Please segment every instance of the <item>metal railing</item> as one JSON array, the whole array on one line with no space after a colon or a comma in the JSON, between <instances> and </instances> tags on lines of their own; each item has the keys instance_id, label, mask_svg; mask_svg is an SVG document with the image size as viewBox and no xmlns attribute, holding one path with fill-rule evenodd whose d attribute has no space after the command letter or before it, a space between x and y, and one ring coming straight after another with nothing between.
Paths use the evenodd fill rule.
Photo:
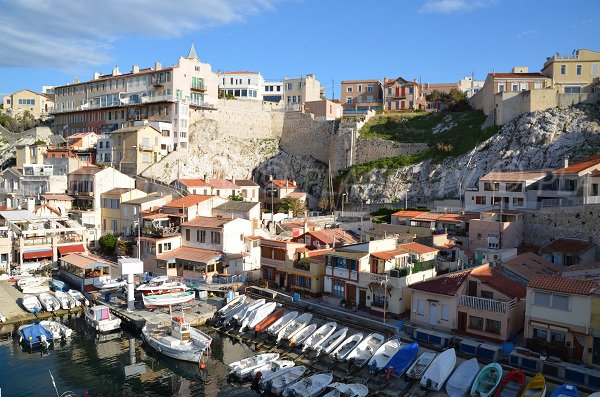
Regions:
<instances>
[{"instance_id":1,"label":"metal railing","mask_svg":"<svg viewBox=\"0 0 600 397\"><path fill-rule=\"evenodd\" d=\"M507 302L490 299L471 296L465 295L460 295L458 302L459 306L468 307L479 310L492 312L499 313L506 313L516 307L517 299L515 298Z\"/></svg>"}]
</instances>

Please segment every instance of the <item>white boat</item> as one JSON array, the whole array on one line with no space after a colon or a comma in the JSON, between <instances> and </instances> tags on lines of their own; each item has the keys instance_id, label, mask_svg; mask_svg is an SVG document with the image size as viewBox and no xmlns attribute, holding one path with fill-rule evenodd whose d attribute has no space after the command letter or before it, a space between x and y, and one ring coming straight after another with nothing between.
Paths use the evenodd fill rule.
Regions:
<instances>
[{"instance_id":1,"label":"white boat","mask_svg":"<svg viewBox=\"0 0 600 397\"><path fill-rule=\"evenodd\" d=\"M434 359L438 354L434 352L423 352L417 359L410 367L406 372L406 376L413 379L421 379L424 373Z\"/></svg>"},{"instance_id":2,"label":"white boat","mask_svg":"<svg viewBox=\"0 0 600 397\"><path fill-rule=\"evenodd\" d=\"M302 351L306 351L308 349L316 349L332 335L335 331L337 327L337 322L328 322L320 327L311 335L304 341Z\"/></svg>"},{"instance_id":3,"label":"white boat","mask_svg":"<svg viewBox=\"0 0 600 397\"><path fill-rule=\"evenodd\" d=\"M243 320L239 331L243 332L247 327L251 329L275 310L277 305L276 302L270 302L265 304L258 307L248 314Z\"/></svg>"},{"instance_id":4,"label":"white boat","mask_svg":"<svg viewBox=\"0 0 600 397\"><path fill-rule=\"evenodd\" d=\"M49 312L53 312L60 309L60 303L53 295L48 292L44 292L39 295L38 298L44 309Z\"/></svg>"},{"instance_id":5,"label":"white boat","mask_svg":"<svg viewBox=\"0 0 600 397\"><path fill-rule=\"evenodd\" d=\"M142 329L142 336L145 342L157 351L171 358L179 360L197 363L200 361L202 354L209 349L212 342L212 338L203 332L195 328L191 327L190 323L186 321L184 317L176 317L172 317L170 327L157 327L152 324L145 325Z\"/></svg>"},{"instance_id":6,"label":"white boat","mask_svg":"<svg viewBox=\"0 0 600 397\"><path fill-rule=\"evenodd\" d=\"M354 365L360 368L365 365L379 348L383 345L385 341L385 337L383 335L376 333L371 333L366 337L346 356L346 360L352 361Z\"/></svg>"},{"instance_id":7,"label":"white boat","mask_svg":"<svg viewBox=\"0 0 600 397\"><path fill-rule=\"evenodd\" d=\"M476 358L472 358L460 364L447 381L445 389L449 397L465 397L469 392L475 378L479 372L479 365Z\"/></svg>"},{"instance_id":8,"label":"white boat","mask_svg":"<svg viewBox=\"0 0 600 397\"><path fill-rule=\"evenodd\" d=\"M245 299L244 302L231 308L221 316L220 317L217 321L223 323L223 324L227 324L232 321L234 315L238 314L239 313L246 308L249 303L249 299Z\"/></svg>"},{"instance_id":9,"label":"white boat","mask_svg":"<svg viewBox=\"0 0 600 397\"><path fill-rule=\"evenodd\" d=\"M369 361L368 366L371 369L381 370L387 367L388 364L397 352L401 349L402 345L399 339L391 339L386 342L380 346Z\"/></svg>"},{"instance_id":10,"label":"white boat","mask_svg":"<svg viewBox=\"0 0 600 397\"><path fill-rule=\"evenodd\" d=\"M228 312L234 308L238 306L243 304L247 298L246 295L239 295L221 308L217 312L217 316L223 316Z\"/></svg>"},{"instance_id":11,"label":"white boat","mask_svg":"<svg viewBox=\"0 0 600 397\"><path fill-rule=\"evenodd\" d=\"M332 382L334 376L330 373L319 373L300 380L292 385L287 387L282 394L285 397L315 397L325 390L328 385Z\"/></svg>"},{"instance_id":12,"label":"white boat","mask_svg":"<svg viewBox=\"0 0 600 397\"><path fill-rule=\"evenodd\" d=\"M44 283L45 282L49 281L49 278L45 277L26 277L18 280L17 283L18 288L22 290L27 287L38 286Z\"/></svg>"},{"instance_id":13,"label":"white boat","mask_svg":"<svg viewBox=\"0 0 600 397\"><path fill-rule=\"evenodd\" d=\"M67 291L67 294L75 301L77 306L85 305L89 305L89 302L82 293L76 290L71 289Z\"/></svg>"},{"instance_id":14,"label":"white boat","mask_svg":"<svg viewBox=\"0 0 600 397\"><path fill-rule=\"evenodd\" d=\"M328 388L332 389L322 397L342 397L340 396L349 397L365 397L368 395L369 391L368 387L363 384L357 384L359 383L352 384L348 384L340 383L336 382L329 385Z\"/></svg>"},{"instance_id":15,"label":"white boat","mask_svg":"<svg viewBox=\"0 0 600 397\"><path fill-rule=\"evenodd\" d=\"M241 380L246 379L252 374L255 369L264 365L269 364L275 360L279 359L279 353L263 353L232 363L228 365L229 374L237 377Z\"/></svg>"},{"instance_id":16,"label":"white boat","mask_svg":"<svg viewBox=\"0 0 600 397\"><path fill-rule=\"evenodd\" d=\"M277 320L277 321L267 328L267 331L270 335L275 336L279 333L279 331L292 321L298 317L299 313L297 311L293 311L287 313Z\"/></svg>"},{"instance_id":17,"label":"white boat","mask_svg":"<svg viewBox=\"0 0 600 397\"><path fill-rule=\"evenodd\" d=\"M318 356L321 352L325 352L325 354L330 354L339 344L345 340L348 331L348 327L343 327L330 336L323 342L314 348Z\"/></svg>"},{"instance_id":18,"label":"white boat","mask_svg":"<svg viewBox=\"0 0 600 397\"><path fill-rule=\"evenodd\" d=\"M50 291L50 287L47 285L36 285L32 286L28 286L23 288L22 290L23 294L34 294L45 293Z\"/></svg>"},{"instance_id":19,"label":"white boat","mask_svg":"<svg viewBox=\"0 0 600 397\"><path fill-rule=\"evenodd\" d=\"M54 292L55 298L59 301L60 305L63 310L68 310L75 307L75 303L66 292L58 291L58 290Z\"/></svg>"},{"instance_id":20,"label":"white boat","mask_svg":"<svg viewBox=\"0 0 600 397\"><path fill-rule=\"evenodd\" d=\"M95 279L94 282L94 286L99 289L113 289L125 287L127 285L127 281L124 279L119 278L117 279Z\"/></svg>"},{"instance_id":21,"label":"white boat","mask_svg":"<svg viewBox=\"0 0 600 397\"><path fill-rule=\"evenodd\" d=\"M4 314L0 311L0 322L6 322L6 318Z\"/></svg>"},{"instance_id":22,"label":"white boat","mask_svg":"<svg viewBox=\"0 0 600 397\"><path fill-rule=\"evenodd\" d=\"M96 305L88 308L85 312L85 322L97 331L100 332L109 332L120 329L121 321L119 318L113 316L108 307L100 305Z\"/></svg>"},{"instance_id":23,"label":"white boat","mask_svg":"<svg viewBox=\"0 0 600 397\"><path fill-rule=\"evenodd\" d=\"M456 365L456 354L454 348L450 348L436 356L422 376L420 383L422 387L436 391L440 391Z\"/></svg>"},{"instance_id":24,"label":"white boat","mask_svg":"<svg viewBox=\"0 0 600 397\"><path fill-rule=\"evenodd\" d=\"M267 394L280 395L286 387L296 382L305 373L307 368L304 366L295 366L290 368L286 368L270 374L268 374L262 377L259 383L260 387Z\"/></svg>"},{"instance_id":25,"label":"white boat","mask_svg":"<svg viewBox=\"0 0 600 397\"><path fill-rule=\"evenodd\" d=\"M256 368L252 371L251 376L255 376L259 371L261 374L261 379L265 376L286 368L294 367L295 365L294 361L288 360L274 360L262 366Z\"/></svg>"},{"instance_id":26,"label":"white boat","mask_svg":"<svg viewBox=\"0 0 600 397\"><path fill-rule=\"evenodd\" d=\"M330 353L331 357L340 361L345 361L346 357L362 340L364 335L361 333L356 333L349 337L339 344L337 348Z\"/></svg>"},{"instance_id":27,"label":"white boat","mask_svg":"<svg viewBox=\"0 0 600 397\"><path fill-rule=\"evenodd\" d=\"M232 316L231 321L235 321L240 324L251 312L260 307L266 303L266 299L259 299L254 301L247 301L242 309L237 313Z\"/></svg>"},{"instance_id":28,"label":"white boat","mask_svg":"<svg viewBox=\"0 0 600 397\"><path fill-rule=\"evenodd\" d=\"M37 296L33 295L24 295L22 299L22 304L25 309L31 313L37 313L41 311L42 310L42 306Z\"/></svg>"},{"instance_id":29,"label":"white boat","mask_svg":"<svg viewBox=\"0 0 600 397\"><path fill-rule=\"evenodd\" d=\"M158 307L162 307L185 304L192 302L195 298L195 291L186 291L182 292L176 292L153 295L142 295L144 306L148 308Z\"/></svg>"},{"instance_id":30,"label":"white boat","mask_svg":"<svg viewBox=\"0 0 600 397\"><path fill-rule=\"evenodd\" d=\"M71 337L73 330L61 323L55 321L43 320L38 323L47 330L51 332L53 335L54 340L66 339Z\"/></svg>"},{"instance_id":31,"label":"white boat","mask_svg":"<svg viewBox=\"0 0 600 397\"><path fill-rule=\"evenodd\" d=\"M311 324L306 326L297 332L290 338L289 343L290 346L299 346L303 345L304 341L308 338L314 333L317 328L317 324Z\"/></svg>"},{"instance_id":32,"label":"white boat","mask_svg":"<svg viewBox=\"0 0 600 397\"><path fill-rule=\"evenodd\" d=\"M295 333L299 331L303 328L308 325L308 324L312 319L313 315L309 313L304 313L295 319L289 322L286 326L281 329L277 335L277 343L290 339Z\"/></svg>"},{"instance_id":33,"label":"white boat","mask_svg":"<svg viewBox=\"0 0 600 397\"><path fill-rule=\"evenodd\" d=\"M170 281L168 276L159 276L150 280L148 283L140 285L136 290L144 295L150 295L177 292L187 291L189 287L183 283L178 281Z\"/></svg>"}]
</instances>

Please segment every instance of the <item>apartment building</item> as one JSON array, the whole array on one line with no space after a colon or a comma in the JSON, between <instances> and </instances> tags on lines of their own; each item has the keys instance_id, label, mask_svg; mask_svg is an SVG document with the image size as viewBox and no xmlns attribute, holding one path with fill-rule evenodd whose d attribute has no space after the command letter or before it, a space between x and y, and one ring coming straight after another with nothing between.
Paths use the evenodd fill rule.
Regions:
<instances>
[{"instance_id":1,"label":"apartment building","mask_svg":"<svg viewBox=\"0 0 600 397\"><path fill-rule=\"evenodd\" d=\"M158 162L162 158L161 143L162 136L161 132L154 127L149 125L136 126L123 128L113 131L111 134L114 147L114 166L120 171L128 175L137 175L154 163Z\"/></svg>"},{"instance_id":2,"label":"apartment building","mask_svg":"<svg viewBox=\"0 0 600 397\"><path fill-rule=\"evenodd\" d=\"M218 72L219 92L219 97L232 97L237 99L246 100L262 101L265 88L265 80L259 72L239 71L231 71L227 72Z\"/></svg>"},{"instance_id":3,"label":"apartment building","mask_svg":"<svg viewBox=\"0 0 600 397\"><path fill-rule=\"evenodd\" d=\"M122 229L125 236L131 236L136 234L138 222L141 222L141 214L145 212L150 212L161 207L172 200L172 195L164 195L160 192L154 192L141 197L121 202L120 207L121 213Z\"/></svg>"},{"instance_id":4,"label":"apartment building","mask_svg":"<svg viewBox=\"0 0 600 397\"><path fill-rule=\"evenodd\" d=\"M146 193L137 189L125 188L114 188L101 194L101 211L102 223L101 229L102 233L110 233L116 235L126 235L128 230L130 230L130 225L125 225L122 216L121 204L131 200L145 197Z\"/></svg>"},{"instance_id":5,"label":"apartment building","mask_svg":"<svg viewBox=\"0 0 600 397\"><path fill-rule=\"evenodd\" d=\"M386 80L384 90L385 101L384 105L386 110L393 110L397 111L408 110L414 110L418 108L418 101L421 97L419 84L415 81L408 81L399 76L397 79L390 79Z\"/></svg>"},{"instance_id":6,"label":"apartment building","mask_svg":"<svg viewBox=\"0 0 600 397\"><path fill-rule=\"evenodd\" d=\"M553 87L557 89L559 93L572 94L585 93L600 92L600 52L583 49L573 50L573 55L567 56L561 55L557 53L547 59L542 68L542 74L551 79Z\"/></svg>"},{"instance_id":7,"label":"apartment building","mask_svg":"<svg viewBox=\"0 0 600 397\"><path fill-rule=\"evenodd\" d=\"M306 102L316 101L321 99L321 84L312 73L298 78L284 78L283 83L283 105L294 110L300 110L302 105Z\"/></svg>"},{"instance_id":8,"label":"apartment building","mask_svg":"<svg viewBox=\"0 0 600 397\"><path fill-rule=\"evenodd\" d=\"M210 217L214 208L226 202L226 199L216 196L198 195L192 194L187 196L174 200L162 206L160 212L171 219L171 223L178 226L182 223L187 221L192 220L198 216Z\"/></svg>"},{"instance_id":9,"label":"apartment building","mask_svg":"<svg viewBox=\"0 0 600 397\"><path fill-rule=\"evenodd\" d=\"M262 97L263 101L267 102L280 103L283 99L283 81L279 81L277 82L264 82L264 91Z\"/></svg>"},{"instance_id":10,"label":"apartment building","mask_svg":"<svg viewBox=\"0 0 600 397\"><path fill-rule=\"evenodd\" d=\"M305 103L304 112L312 114L315 120L324 121L333 120L341 118L343 114L343 106L339 102L326 99L322 99L317 101L310 101Z\"/></svg>"},{"instance_id":11,"label":"apartment building","mask_svg":"<svg viewBox=\"0 0 600 397\"><path fill-rule=\"evenodd\" d=\"M540 187L537 192L537 200L541 206L569 205L588 204L600 204L600 152L575 162L572 162L566 157L563 162L563 167L553 170L550 176L542 182Z\"/></svg>"},{"instance_id":12,"label":"apartment building","mask_svg":"<svg viewBox=\"0 0 600 397\"><path fill-rule=\"evenodd\" d=\"M54 103L51 97L44 94L40 94L27 89L23 89L5 96L3 98L3 108L2 112L12 117L22 116L26 110L36 119L43 119L49 116L53 109Z\"/></svg>"},{"instance_id":13,"label":"apartment building","mask_svg":"<svg viewBox=\"0 0 600 397\"><path fill-rule=\"evenodd\" d=\"M370 110L382 110L384 102L383 86L380 80L376 79L371 80L345 80L341 81L341 91L340 98L343 108L344 114L365 114Z\"/></svg>"},{"instance_id":14,"label":"apartment building","mask_svg":"<svg viewBox=\"0 0 600 397\"><path fill-rule=\"evenodd\" d=\"M484 211L479 214L479 219L470 219L469 223L468 246L462 247L468 252L473 252L479 249L496 249L500 250L508 248L517 248L521 246L523 242L523 214L519 212L509 211Z\"/></svg>"},{"instance_id":15,"label":"apartment building","mask_svg":"<svg viewBox=\"0 0 600 397\"><path fill-rule=\"evenodd\" d=\"M54 188L56 192L64 191L64 178L58 178L53 177L53 169L52 165L35 164L28 164L21 168L15 167L8 168L0 172L0 203L8 208L16 208L20 206L26 206L28 198L36 196L49 192Z\"/></svg>"}]
</instances>

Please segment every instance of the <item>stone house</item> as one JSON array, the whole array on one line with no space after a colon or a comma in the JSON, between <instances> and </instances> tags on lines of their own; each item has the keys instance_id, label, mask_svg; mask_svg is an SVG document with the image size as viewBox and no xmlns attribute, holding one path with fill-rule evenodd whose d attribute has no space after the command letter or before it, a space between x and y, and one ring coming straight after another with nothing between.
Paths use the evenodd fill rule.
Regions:
<instances>
[{"instance_id":1,"label":"stone house","mask_svg":"<svg viewBox=\"0 0 600 397\"><path fill-rule=\"evenodd\" d=\"M385 100L384 105L386 110L393 110L400 111L417 109L417 103L420 97L420 88L416 81L408 81L399 76L397 79L390 79L385 81L384 94Z\"/></svg>"}]
</instances>

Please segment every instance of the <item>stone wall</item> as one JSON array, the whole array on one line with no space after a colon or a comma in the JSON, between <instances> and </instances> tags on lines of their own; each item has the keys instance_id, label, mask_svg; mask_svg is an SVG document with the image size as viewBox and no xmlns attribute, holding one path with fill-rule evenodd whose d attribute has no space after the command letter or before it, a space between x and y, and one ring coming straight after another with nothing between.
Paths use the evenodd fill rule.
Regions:
<instances>
[{"instance_id":1,"label":"stone wall","mask_svg":"<svg viewBox=\"0 0 600 397\"><path fill-rule=\"evenodd\" d=\"M308 155L324 163L329 162L331 145L335 143L335 121L320 121L314 120L312 114L308 114L297 112L286 112L284 118L280 146L285 151L291 154L298 155Z\"/></svg>"},{"instance_id":2,"label":"stone wall","mask_svg":"<svg viewBox=\"0 0 600 397\"><path fill-rule=\"evenodd\" d=\"M420 151L426 150L429 147L424 143L401 143L375 138L364 138L358 137L356 144L356 149L354 155L353 163L357 164L364 163L387 157L394 157L414 154Z\"/></svg>"}]
</instances>

